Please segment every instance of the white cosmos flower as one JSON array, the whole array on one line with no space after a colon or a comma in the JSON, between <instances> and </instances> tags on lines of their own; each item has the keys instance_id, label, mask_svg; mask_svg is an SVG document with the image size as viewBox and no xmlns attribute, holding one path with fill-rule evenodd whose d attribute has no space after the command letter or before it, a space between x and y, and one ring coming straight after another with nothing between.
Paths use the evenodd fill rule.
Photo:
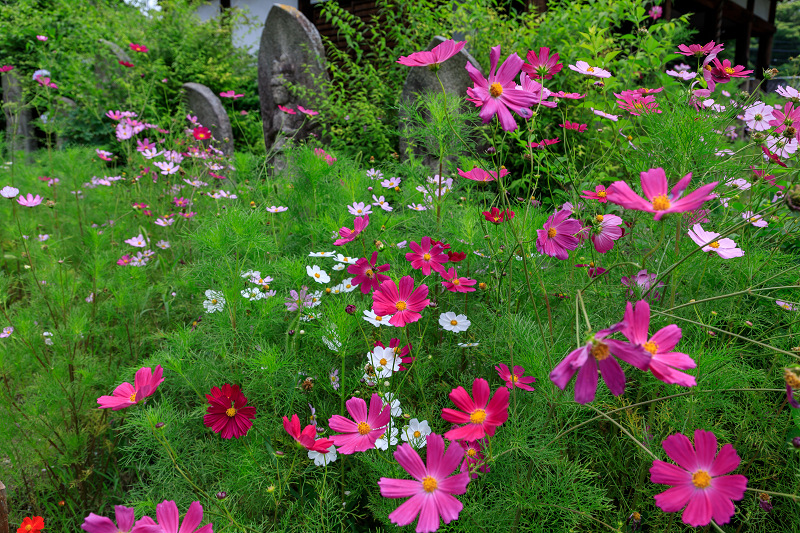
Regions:
<instances>
[{"instance_id":1,"label":"white cosmos flower","mask_svg":"<svg viewBox=\"0 0 800 533\"><path fill-rule=\"evenodd\" d=\"M394 393L386 392L382 396L384 403L391 406L391 416L396 417L401 417L403 413L401 405L399 399L397 399Z\"/></svg>"},{"instance_id":2,"label":"white cosmos flower","mask_svg":"<svg viewBox=\"0 0 800 533\"><path fill-rule=\"evenodd\" d=\"M0 191L0 196L9 199L16 197L19 192L17 188L9 186L4 186Z\"/></svg>"},{"instance_id":3,"label":"white cosmos flower","mask_svg":"<svg viewBox=\"0 0 800 533\"><path fill-rule=\"evenodd\" d=\"M308 458L313 460L315 465L320 466L324 466L328 464L336 461L337 457L337 453L335 445L331 445L327 453L321 453L316 451L310 450L308 452Z\"/></svg>"},{"instance_id":4,"label":"white cosmos flower","mask_svg":"<svg viewBox=\"0 0 800 533\"><path fill-rule=\"evenodd\" d=\"M251 287L253 288L248 288L241 291L241 295L245 298L251 301L255 301L265 298L264 294L259 287Z\"/></svg>"},{"instance_id":5,"label":"white cosmos flower","mask_svg":"<svg viewBox=\"0 0 800 533\"><path fill-rule=\"evenodd\" d=\"M311 252L309 253L309 257L334 257L336 256L336 252L328 252L322 251L324 252Z\"/></svg>"},{"instance_id":6,"label":"white cosmos flower","mask_svg":"<svg viewBox=\"0 0 800 533\"><path fill-rule=\"evenodd\" d=\"M358 258L346 256L340 253L335 257L335 261L340 262L338 263L354 264L357 262Z\"/></svg>"},{"instance_id":7,"label":"white cosmos flower","mask_svg":"<svg viewBox=\"0 0 800 533\"><path fill-rule=\"evenodd\" d=\"M316 282L322 284L330 282L330 276L317 265L312 266L314 267L308 266L306 268L307 274Z\"/></svg>"},{"instance_id":8,"label":"white cosmos flower","mask_svg":"<svg viewBox=\"0 0 800 533\"><path fill-rule=\"evenodd\" d=\"M332 268L333 270L338 271L344 270L346 268L344 264L340 263L336 263Z\"/></svg>"},{"instance_id":9,"label":"white cosmos flower","mask_svg":"<svg viewBox=\"0 0 800 533\"><path fill-rule=\"evenodd\" d=\"M343 289L343 288L344 287L340 284L333 287L331 287L331 294L340 294L345 291Z\"/></svg>"},{"instance_id":10,"label":"white cosmos flower","mask_svg":"<svg viewBox=\"0 0 800 533\"><path fill-rule=\"evenodd\" d=\"M475 347L479 346L479 343L475 342L476 343L459 343L456 345L462 348L466 348Z\"/></svg>"},{"instance_id":11,"label":"white cosmos flower","mask_svg":"<svg viewBox=\"0 0 800 533\"><path fill-rule=\"evenodd\" d=\"M392 348L382 348L379 346L373 349L373 351L368 354L369 363L375 368L375 375L381 379L390 377L395 372L399 370L401 359L397 356Z\"/></svg>"},{"instance_id":12,"label":"white cosmos flower","mask_svg":"<svg viewBox=\"0 0 800 533\"><path fill-rule=\"evenodd\" d=\"M371 310L364 310L364 319L376 327L383 326L393 327L394 326L388 322L390 317L377 315Z\"/></svg>"},{"instance_id":13,"label":"white cosmos flower","mask_svg":"<svg viewBox=\"0 0 800 533\"><path fill-rule=\"evenodd\" d=\"M403 428L401 432L401 436L402 440L409 443L412 447L417 448L425 447L426 443L426 436L432 432L427 421L420 421L416 418L414 418L409 421L409 425Z\"/></svg>"},{"instance_id":14,"label":"white cosmos flower","mask_svg":"<svg viewBox=\"0 0 800 533\"><path fill-rule=\"evenodd\" d=\"M399 430L395 427L391 427L386 430L382 436L377 439L375 445L377 449L383 450L387 450L389 445L396 445L398 442L398 436Z\"/></svg>"},{"instance_id":15,"label":"white cosmos flower","mask_svg":"<svg viewBox=\"0 0 800 533\"><path fill-rule=\"evenodd\" d=\"M466 315L457 315L452 312L441 313L439 320L439 324L446 330L456 333L466 331L471 324Z\"/></svg>"},{"instance_id":16,"label":"white cosmos flower","mask_svg":"<svg viewBox=\"0 0 800 533\"><path fill-rule=\"evenodd\" d=\"M344 280L343 279L342 284L341 283L344 292L351 292L356 289L356 286L352 284L353 278L349 278Z\"/></svg>"},{"instance_id":17,"label":"white cosmos flower","mask_svg":"<svg viewBox=\"0 0 800 533\"><path fill-rule=\"evenodd\" d=\"M321 304L321 300L324 293L320 290L313 293L310 296L311 301L310 302L306 307L312 308L317 306Z\"/></svg>"},{"instance_id":18,"label":"white cosmos flower","mask_svg":"<svg viewBox=\"0 0 800 533\"><path fill-rule=\"evenodd\" d=\"M212 313L223 310L225 304L225 300L222 292L209 289L205 291L205 295L207 299L203 303L204 307L208 313Z\"/></svg>"}]
</instances>

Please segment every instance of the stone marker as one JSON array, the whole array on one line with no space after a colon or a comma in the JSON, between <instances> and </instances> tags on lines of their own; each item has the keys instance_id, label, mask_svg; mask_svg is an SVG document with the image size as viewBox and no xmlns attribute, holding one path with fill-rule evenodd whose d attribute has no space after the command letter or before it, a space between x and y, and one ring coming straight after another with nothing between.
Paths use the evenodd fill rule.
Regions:
<instances>
[{"instance_id":1,"label":"stone marker","mask_svg":"<svg viewBox=\"0 0 800 533\"><path fill-rule=\"evenodd\" d=\"M101 38L96 42L100 45L95 54L94 70L98 81L97 88L108 94L109 99L123 101L127 99L127 92L115 81L118 76L129 69L119 64L119 61L124 61L129 63L133 63L132 59L120 46L113 42Z\"/></svg>"},{"instance_id":2,"label":"stone marker","mask_svg":"<svg viewBox=\"0 0 800 533\"><path fill-rule=\"evenodd\" d=\"M463 100L466 95L466 90L474 85L465 67L467 62L471 63L478 71L482 72L480 65L469 52L464 48L453 57L440 64L438 74L449 100L451 96ZM413 102L420 94L431 93L442 93L442 87L437 79L436 73L426 67L404 67L409 70L401 94L401 103L406 104ZM407 158L406 152L408 144L401 131L401 137L399 143L400 154L403 159ZM435 36L425 50L430 50L447 40L440 36ZM434 161L429 156L425 158L425 164L438 171L438 161ZM401 126L405 119L402 108L401 109L399 119ZM414 152L419 155L423 153L421 149L415 149Z\"/></svg>"},{"instance_id":3,"label":"stone marker","mask_svg":"<svg viewBox=\"0 0 800 533\"><path fill-rule=\"evenodd\" d=\"M191 114L197 116L198 122L211 130L212 134L219 144L215 146L229 156L233 154L233 134L231 124L226 111L217 95L206 86L198 83L184 83L183 87L187 106Z\"/></svg>"},{"instance_id":4,"label":"stone marker","mask_svg":"<svg viewBox=\"0 0 800 533\"><path fill-rule=\"evenodd\" d=\"M3 109L6 121L6 140L12 152L23 150L27 155L36 150L37 144L31 123L32 113L30 108L22 107L22 88L14 70L2 74L3 102Z\"/></svg>"},{"instance_id":5,"label":"stone marker","mask_svg":"<svg viewBox=\"0 0 800 533\"><path fill-rule=\"evenodd\" d=\"M276 3L270 10L265 22L261 37L258 59L258 80L261 112L266 148L280 148L284 142L277 134L291 136L297 133L297 139L305 137L313 127L307 119L303 131L297 132L305 117L301 112L293 115L280 111L277 106L282 105L296 110L298 104L306 108L311 108L311 95L320 93L319 81L329 79L325 64L325 53L320 35L315 26L296 8ZM304 87L310 96L295 96L290 86Z\"/></svg>"},{"instance_id":6,"label":"stone marker","mask_svg":"<svg viewBox=\"0 0 800 533\"><path fill-rule=\"evenodd\" d=\"M60 96L56 98L56 105L52 114L52 119L56 120L60 122L69 120L71 113L78 107L75 101L67 97ZM56 150L63 150L66 141L68 141L68 136L56 134Z\"/></svg>"}]
</instances>

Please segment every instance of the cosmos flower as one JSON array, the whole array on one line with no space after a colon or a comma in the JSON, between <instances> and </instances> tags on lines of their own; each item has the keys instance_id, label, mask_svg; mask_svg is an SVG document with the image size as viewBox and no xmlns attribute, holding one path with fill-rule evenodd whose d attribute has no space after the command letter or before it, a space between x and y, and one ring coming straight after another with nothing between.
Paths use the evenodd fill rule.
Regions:
<instances>
[{"instance_id":1,"label":"cosmos flower","mask_svg":"<svg viewBox=\"0 0 800 533\"><path fill-rule=\"evenodd\" d=\"M439 44L429 51L423 51L415 52L407 56L401 56L396 62L403 65L412 67L429 66L437 66L455 55L463 49L467 41L461 41L457 42L450 39Z\"/></svg>"},{"instance_id":2,"label":"cosmos flower","mask_svg":"<svg viewBox=\"0 0 800 533\"><path fill-rule=\"evenodd\" d=\"M342 432L331 437L338 449L339 453L347 455L375 448L375 442L385 431L391 417L391 406L384 405L379 395L375 393L370 398L369 410L365 400L357 397L350 398L345 404L348 412L351 416L352 420L339 415L332 415L329 421L329 426L333 431Z\"/></svg>"},{"instance_id":3,"label":"cosmos flower","mask_svg":"<svg viewBox=\"0 0 800 533\"><path fill-rule=\"evenodd\" d=\"M204 417L204 425L211 428L214 432L220 434L223 439L238 438L246 435L250 428L256 415L256 408L252 406L246 406L248 400L243 394L239 386L225 383L221 389L215 386L211 390L211 394L206 395L208 403L207 413Z\"/></svg>"},{"instance_id":4,"label":"cosmos flower","mask_svg":"<svg viewBox=\"0 0 800 533\"><path fill-rule=\"evenodd\" d=\"M354 276L352 281L353 285L358 285L362 293L366 294L373 290L377 290L382 282L390 279L390 277L381 273L390 270L390 266L388 263L380 266L376 266L377 260L377 251L372 254L370 261L365 258L358 259L355 264L351 264L347 267L347 271Z\"/></svg>"},{"instance_id":5,"label":"cosmos flower","mask_svg":"<svg viewBox=\"0 0 800 533\"><path fill-rule=\"evenodd\" d=\"M528 384L535 382L535 377L531 376L523 376L525 369L519 365L513 366L513 373L507 365L501 363L500 365L494 367L497 372L499 377L506 382L505 385L509 390L515 387L529 391L534 391L535 389Z\"/></svg>"},{"instance_id":6,"label":"cosmos flower","mask_svg":"<svg viewBox=\"0 0 800 533\"><path fill-rule=\"evenodd\" d=\"M449 291L461 293L474 292L475 290L474 285L478 282L476 280L458 276L455 268L451 268L447 270L439 273L445 281L441 282L442 286ZM452 262L454 254L448 253L448 257ZM465 257L467 254L461 254Z\"/></svg>"},{"instance_id":7,"label":"cosmos flower","mask_svg":"<svg viewBox=\"0 0 800 533\"><path fill-rule=\"evenodd\" d=\"M621 226L623 222L621 218L612 214L598 214L594 219L596 223L595 230L591 236L592 242L599 253L605 253L611 250L614 246L614 242L622 237L623 233Z\"/></svg>"},{"instance_id":8,"label":"cosmos flower","mask_svg":"<svg viewBox=\"0 0 800 533\"><path fill-rule=\"evenodd\" d=\"M568 218L571 213L568 209L563 209L558 212L550 216L544 224L543 229L537 230L537 238L536 245L538 252L562 260L568 259L568 250L574 250L579 244L579 239L575 236L581 229L581 223L574 219Z\"/></svg>"},{"instance_id":9,"label":"cosmos flower","mask_svg":"<svg viewBox=\"0 0 800 533\"><path fill-rule=\"evenodd\" d=\"M115 411L129 407L138 403L155 393L159 385L164 381L163 377L163 368L158 364L154 370L149 367L140 368L136 373L133 386L127 382L123 383L115 388L111 396L102 396L96 400L100 409L107 408L111 408Z\"/></svg>"},{"instance_id":10,"label":"cosmos flower","mask_svg":"<svg viewBox=\"0 0 800 533\"><path fill-rule=\"evenodd\" d=\"M526 56L527 62L521 66L522 70L532 78L543 80L546 79L551 79L562 70L563 64L559 62L559 54L554 52L551 56L549 47L540 47L538 54L532 50L528 51Z\"/></svg>"},{"instance_id":11,"label":"cosmos flower","mask_svg":"<svg viewBox=\"0 0 800 533\"><path fill-rule=\"evenodd\" d=\"M413 277L409 276L404 276L400 279L399 288L392 279L381 282L379 289L373 292L373 311L376 315L385 316L391 316L390 324L399 327L418 321L421 317L420 312L431 303L427 298L428 286L421 283L415 290Z\"/></svg>"},{"instance_id":12,"label":"cosmos flower","mask_svg":"<svg viewBox=\"0 0 800 533\"><path fill-rule=\"evenodd\" d=\"M457 169L459 176L473 181L482 182L487 182L497 180L497 171L488 171L477 167L467 172L460 169ZM500 168L500 177L502 178L508 174L508 170L502 167Z\"/></svg>"},{"instance_id":13,"label":"cosmos flower","mask_svg":"<svg viewBox=\"0 0 800 533\"><path fill-rule=\"evenodd\" d=\"M607 78L611 77L610 72L603 69L599 67L594 67L590 66L587 62L583 61L577 61L575 65L569 65L570 69L584 75L591 76L599 78Z\"/></svg>"},{"instance_id":14,"label":"cosmos flower","mask_svg":"<svg viewBox=\"0 0 800 533\"><path fill-rule=\"evenodd\" d=\"M443 247L438 244L432 244L430 236L423 236L419 244L413 241L408 244L412 251L405 254L406 260L410 261L412 268L421 270L425 276L429 276L432 270L441 273L444 269L443 264L448 261L448 256L443 251Z\"/></svg>"},{"instance_id":15,"label":"cosmos flower","mask_svg":"<svg viewBox=\"0 0 800 533\"><path fill-rule=\"evenodd\" d=\"M352 230L346 227L341 227L338 234L342 237L333 242L336 247L352 241L369 225L369 215L365 215L364 217L356 217L354 220L354 229Z\"/></svg>"},{"instance_id":16,"label":"cosmos flower","mask_svg":"<svg viewBox=\"0 0 800 533\"><path fill-rule=\"evenodd\" d=\"M466 390L460 386L452 390L449 397L460 411L448 408L442 409L442 418L449 422L466 425L448 431L444 436L450 440L478 440L487 435L494 436L496 429L508 419L509 390L501 386L490 399L491 392L487 381L482 378L475 378L472 388L473 397L470 397Z\"/></svg>"},{"instance_id":17,"label":"cosmos flower","mask_svg":"<svg viewBox=\"0 0 800 533\"><path fill-rule=\"evenodd\" d=\"M595 199L602 203L607 203L607 193L606 189L604 185L600 184L595 187L595 192L587 191L585 190L581 192L585 193L579 196L582 198L591 199Z\"/></svg>"},{"instance_id":18,"label":"cosmos flower","mask_svg":"<svg viewBox=\"0 0 800 533\"><path fill-rule=\"evenodd\" d=\"M688 232L691 239L698 245L702 247L702 252L716 252L721 258L726 259L737 257L742 257L744 253L743 249L738 248L735 242L728 238L719 239L720 233L704 231L700 224L695 224Z\"/></svg>"}]
</instances>

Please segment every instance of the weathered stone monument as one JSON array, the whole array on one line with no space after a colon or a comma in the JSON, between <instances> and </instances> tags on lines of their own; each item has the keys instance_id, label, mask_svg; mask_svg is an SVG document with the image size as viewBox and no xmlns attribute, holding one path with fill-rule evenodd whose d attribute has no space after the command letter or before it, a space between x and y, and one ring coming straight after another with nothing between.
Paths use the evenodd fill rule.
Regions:
<instances>
[{"instance_id":1,"label":"weathered stone monument","mask_svg":"<svg viewBox=\"0 0 800 533\"><path fill-rule=\"evenodd\" d=\"M5 139L12 152L23 150L27 155L36 150L37 146L31 122L32 118L32 113L31 109L23 105L22 87L14 71L10 71L2 74L3 104L3 109L6 121L6 132Z\"/></svg>"},{"instance_id":2,"label":"weathered stone monument","mask_svg":"<svg viewBox=\"0 0 800 533\"><path fill-rule=\"evenodd\" d=\"M211 130L213 136L219 143L218 147L227 155L232 155L234 147L233 142L233 133L229 117L218 96L206 86L198 83L185 83L183 86L186 104L191 114L197 116L198 122Z\"/></svg>"},{"instance_id":3,"label":"weathered stone monument","mask_svg":"<svg viewBox=\"0 0 800 533\"><path fill-rule=\"evenodd\" d=\"M294 115L280 111L278 104L295 110L298 104L304 107L311 107L310 95L317 94L322 90L320 82L329 80L325 64L325 53L320 34L312 23L295 8L277 3L271 9L266 19L261 37L258 61L258 84L266 149L281 147L286 136L296 135L300 139L308 134L311 128L309 122L298 132L305 117L300 111Z\"/></svg>"}]
</instances>

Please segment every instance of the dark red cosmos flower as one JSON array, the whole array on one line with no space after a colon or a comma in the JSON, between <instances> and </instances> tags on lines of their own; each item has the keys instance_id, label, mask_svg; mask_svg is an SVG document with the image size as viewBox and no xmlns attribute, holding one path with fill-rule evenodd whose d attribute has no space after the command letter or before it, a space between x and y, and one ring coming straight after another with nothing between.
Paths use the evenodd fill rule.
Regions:
<instances>
[{"instance_id":1,"label":"dark red cosmos flower","mask_svg":"<svg viewBox=\"0 0 800 533\"><path fill-rule=\"evenodd\" d=\"M142 53L146 53L149 51L147 47L143 45L132 43L130 43L129 46L132 51L134 51Z\"/></svg>"},{"instance_id":2,"label":"dark red cosmos flower","mask_svg":"<svg viewBox=\"0 0 800 533\"><path fill-rule=\"evenodd\" d=\"M283 426L287 433L294 438L297 442L308 450L315 451L323 454L328 453L329 449L333 444L333 441L325 438L316 439L317 429L315 425L310 424L301 430L301 425L297 414L293 414L291 421L285 415L283 418Z\"/></svg>"},{"instance_id":3,"label":"dark red cosmos flower","mask_svg":"<svg viewBox=\"0 0 800 533\"><path fill-rule=\"evenodd\" d=\"M202 126L198 126L192 132L195 139L200 140L205 140L210 139L212 135L210 130L207 128Z\"/></svg>"},{"instance_id":4,"label":"dark red cosmos flower","mask_svg":"<svg viewBox=\"0 0 800 533\"><path fill-rule=\"evenodd\" d=\"M778 156L770 151L766 146L762 145L761 147L764 154L766 156L771 160L776 163L784 167L788 167L787 166L784 162L782 162Z\"/></svg>"},{"instance_id":5,"label":"dark red cosmos flower","mask_svg":"<svg viewBox=\"0 0 800 533\"><path fill-rule=\"evenodd\" d=\"M246 405L248 401L238 385L225 384L222 388L213 387L210 394L206 395L209 405L207 409L207 413L204 417L204 425L211 428L215 433L220 433L222 438L228 439L233 438L238 438L247 434L256 415L256 407Z\"/></svg>"},{"instance_id":6,"label":"dark red cosmos flower","mask_svg":"<svg viewBox=\"0 0 800 533\"><path fill-rule=\"evenodd\" d=\"M550 145L556 144L560 142L559 137L552 139L543 139L540 143L534 142L532 142L528 145L533 148L543 148Z\"/></svg>"},{"instance_id":7,"label":"dark red cosmos flower","mask_svg":"<svg viewBox=\"0 0 800 533\"><path fill-rule=\"evenodd\" d=\"M120 65L124 66L128 68L132 68L134 66L132 63L125 61L121 60L119 61L118 61Z\"/></svg>"},{"instance_id":8,"label":"dark red cosmos flower","mask_svg":"<svg viewBox=\"0 0 800 533\"><path fill-rule=\"evenodd\" d=\"M486 220L495 224L499 224L505 221L511 220L514 216L514 212L510 210L500 211L497 207L492 207L490 211L486 211L482 212Z\"/></svg>"},{"instance_id":9,"label":"dark red cosmos flower","mask_svg":"<svg viewBox=\"0 0 800 533\"><path fill-rule=\"evenodd\" d=\"M387 264L376 266L377 258L377 251L372 254L370 261L365 258L358 259L356 263L348 266L347 272L354 275L352 281L352 285L359 285L362 293L366 294L373 290L377 290L383 281L390 279L390 277L380 273L389 270L391 265Z\"/></svg>"},{"instance_id":10,"label":"dark red cosmos flower","mask_svg":"<svg viewBox=\"0 0 800 533\"><path fill-rule=\"evenodd\" d=\"M220 175L214 173L209 171L209 175L214 178L219 179L227 179L227 177Z\"/></svg>"},{"instance_id":11,"label":"dark red cosmos flower","mask_svg":"<svg viewBox=\"0 0 800 533\"><path fill-rule=\"evenodd\" d=\"M464 252L454 252L449 251L445 252L447 253L449 261L454 263L459 262L465 259L466 257L466 253Z\"/></svg>"}]
</instances>

